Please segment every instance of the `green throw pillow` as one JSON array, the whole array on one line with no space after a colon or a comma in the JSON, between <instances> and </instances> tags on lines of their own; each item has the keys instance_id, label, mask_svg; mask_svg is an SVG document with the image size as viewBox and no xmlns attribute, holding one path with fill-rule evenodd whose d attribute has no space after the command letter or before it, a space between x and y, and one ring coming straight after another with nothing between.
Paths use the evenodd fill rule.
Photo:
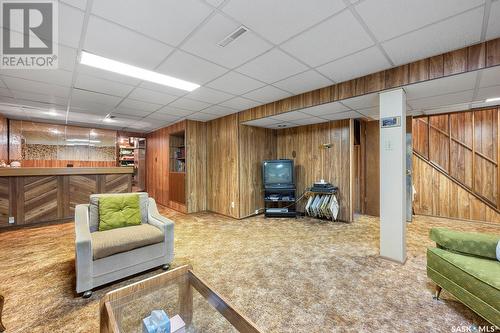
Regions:
<instances>
[{"instance_id":1,"label":"green throw pillow","mask_svg":"<svg viewBox=\"0 0 500 333\"><path fill-rule=\"evenodd\" d=\"M103 231L123 227L137 225L141 225L141 215L139 201L139 194L127 194L129 195L109 196L103 196L99 198L99 231Z\"/></svg>"}]
</instances>

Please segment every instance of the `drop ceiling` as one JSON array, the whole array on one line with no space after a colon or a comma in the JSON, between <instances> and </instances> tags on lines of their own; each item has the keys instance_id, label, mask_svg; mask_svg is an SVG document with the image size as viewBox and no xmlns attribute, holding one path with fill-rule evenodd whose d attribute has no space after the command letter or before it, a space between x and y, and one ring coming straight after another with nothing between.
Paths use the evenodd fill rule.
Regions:
<instances>
[{"instance_id":1,"label":"drop ceiling","mask_svg":"<svg viewBox=\"0 0 500 333\"><path fill-rule=\"evenodd\" d=\"M290 96L480 42L500 36L500 21L492 18L500 17L500 0L384 0L313 0L309 1L297 0L206 0L161 1L111 0L64 0L59 4L59 70L0 70L0 113L12 118L94 126L147 132L186 119L206 121ZM200 88L191 93L80 65L76 59L82 50L200 84ZM272 119L268 121L302 124L339 117L374 117L376 107L368 96L363 99L334 104L335 112L329 113L324 110L303 110L287 119ZM250 30L225 47L220 47L216 44L242 24ZM417 113L428 106L425 101L409 100L409 107ZM481 89L472 90L472 97L487 93L488 86ZM112 124L102 120L109 113L117 117Z\"/></svg>"},{"instance_id":2,"label":"drop ceiling","mask_svg":"<svg viewBox=\"0 0 500 333\"><path fill-rule=\"evenodd\" d=\"M500 101L486 102L485 99L500 97L500 66L494 67L471 72L409 85L403 87L406 93L407 101L407 114L415 116L460 111L500 104ZM323 104L264 118L244 122L245 125L276 129L280 129L343 119L358 119L375 120L379 119L379 93L372 93L335 102Z\"/></svg>"}]
</instances>

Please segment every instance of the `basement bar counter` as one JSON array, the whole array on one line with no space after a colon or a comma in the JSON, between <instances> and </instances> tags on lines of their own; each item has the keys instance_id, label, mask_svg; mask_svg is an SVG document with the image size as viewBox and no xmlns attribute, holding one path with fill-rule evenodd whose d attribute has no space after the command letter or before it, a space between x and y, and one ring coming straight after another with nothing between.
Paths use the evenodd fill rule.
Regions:
<instances>
[{"instance_id":1,"label":"basement bar counter","mask_svg":"<svg viewBox=\"0 0 500 333\"><path fill-rule=\"evenodd\" d=\"M131 192L132 184L133 167L81 167L47 168L22 167L20 168L0 168L0 230L13 226L26 225L47 222L74 219L74 205L89 202L89 195L96 193L116 193Z\"/></svg>"}]
</instances>

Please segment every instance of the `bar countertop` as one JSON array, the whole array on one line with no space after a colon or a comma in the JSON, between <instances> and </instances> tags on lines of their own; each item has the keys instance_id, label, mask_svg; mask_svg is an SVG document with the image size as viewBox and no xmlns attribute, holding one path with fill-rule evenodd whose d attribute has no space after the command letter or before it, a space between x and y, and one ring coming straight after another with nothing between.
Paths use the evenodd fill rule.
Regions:
<instances>
[{"instance_id":1,"label":"bar countertop","mask_svg":"<svg viewBox=\"0 0 500 333\"><path fill-rule=\"evenodd\" d=\"M25 176L46 176L69 175L90 175L113 174L133 174L133 167L73 167L55 168L33 167L24 167L14 168L10 167L8 168L0 168L0 177Z\"/></svg>"}]
</instances>

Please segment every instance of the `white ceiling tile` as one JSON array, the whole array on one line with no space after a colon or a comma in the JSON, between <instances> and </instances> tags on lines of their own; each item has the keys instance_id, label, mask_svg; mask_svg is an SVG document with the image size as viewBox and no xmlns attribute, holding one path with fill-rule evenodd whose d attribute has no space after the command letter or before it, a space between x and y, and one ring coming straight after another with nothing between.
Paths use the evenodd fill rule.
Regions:
<instances>
[{"instance_id":1,"label":"white ceiling tile","mask_svg":"<svg viewBox=\"0 0 500 333\"><path fill-rule=\"evenodd\" d=\"M150 113L159 109L162 106L159 104L153 103L136 100L130 98L126 98L120 105L119 107L121 107L139 110Z\"/></svg>"},{"instance_id":2,"label":"white ceiling tile","mask_svg":"<svg viewBox=\"0 0 500 333\"><path fill-rule=\"evenodd\" d=\"M278 49L273 49L251 61L236 69L239 72L268 83L272 83L303 71L307 70L307 66L294 59Z\"/></svg>"},{"instance_id":3,"label":"white ceiling tile","mask_svg":"<svg viewBox=\"0 0 500 333\"><path fill-rule=\"evenodd\" d=\"M164 105L169 103L179 97L175 96L146 89L138 87L132 91L132 93L127 97L129 98L141 101L159 104Z\"/></svg>"},{"instance_id":4,"label":"white ceiling tile","mask_svg":"<svg viewBox=\"0 0 500 333\"><path fill-rule=\"evenodd\" d=\"M106 57L132 65L148 69L154 69L172 50L172 48L164 44L143 36L130 30L91 15L89 20L87 33L84 46L84 50L101 56Z\"/></svg>"},{"instance_id":5,"label":"white ceiling tile","mask_svg":"<svg viewBox=\"0 0 500 333\"><path fill-rule=\"evenodd\" d=\"M227 69L182 51L175 51L167 60L156 69L158 72L184 80L190 81L201 85L216 78L217 77L227 72Z\"/></svg>"},{"instance_id":6,"label":"white ceiling tile","mask_svg":"<svg viewBox=\"0 0 500 333\"><path fill-rule=\"evenodd\" d=\"M83 10L85 10L87 1L85 0L61 0L61 2L65 3Z\"/></svg>"},{"instance_id":7,"label":"white ceiling tile","mask_svg":"<svg viewBox=\"0 0 500 333\"><path fill-rule=\"evenodd\" d=\"M0 96L11 97L13 97L12 93L9 90L9 89L1 87L0 90Z\"/></svg>"},{"instance_id":8,"label":"white ceiling tile","mask_svg":"<svg viewBox=\"0 0 500 333\"><path fill-rule=\"evenodd\" d=\"M429 114L436 114L454 112L470 110L470 104L468 103L461 103L463 104L458 104L432 108L423 110L422 113Z\"/></svg>"},{"instance_id":9,"label":"white ceiling tile","mask_svg":"<svg viewBox=\"0 0 500 333\"><path fill-rule=\"evenodd\" d=\"M284 43L281 47L298 58L314 67L321 65L373 45L373 42L357 20L350 11L343 11L343 12L331 18L317 26Z\"/></svg>"},{"instance_id":10,"label":"white ceiling tile","mask_svg":"<svg viewBox=\"0 0 500 333\"><path fill-rule=\"evenodd\" d=\"M219 104L223 106L225 106L234 109L238 111L244 110L252 108L261 104L260 102L255 101L240 97L236 97L232 99Z\"/></svg>"},{"instance_id":11,"label":"white ceiling tile","mask_svg":"<svg viewBox=\"0 0 500 333\"><path fill-rule=\"evenodd\" d=\"M273 86L269 85L244 94L243 96L254 100L259 101L262 103L267 103L275 101L291 96L291 94L287 92Z\"/></svg>"},{"instance_id":12,"label":"white ceiling tile","mask_svg":"<svg viewBox=\"0 0 500 333\"><path fill-rule=\"evenodd\" d=\"M314 116L320 116L324 115L337 113L342 112L349 110L346 106L340 103L336 102L331 102L333 103L327 103L302 109L300 111L306 114Z\"/></svg>"},{"instance_id":13,"label":"white ceiling tile","mask_svg":"<svg viewBox=\"0 0 500 333\"><path fill-rule=\"evenodd\" d=\"M373 117L379 116L379 107L371 107L373 108L360 109L356 110L360 113L368 117L375 118Z\"/></svg>"},{"instance_id":14,"label":"white ceiling tile","mask_svg":"<svg viewBox=\"0 0 500 333\"><path fill-rule=\"evenodd\" d=\"M174 108L170 106L167 106L163 107L155 112L163 113L175 116L183 117L189 115L193 113L193 111L183 109L175 108Z\"/></svg>"},{"instance_id":15,"label":"white ceiling tile","mask_svg":"<svg viewBox=\"0 0 500 333\"><path fill-rule=\"evenodd\" d=\"M181 1L171 0L162 1L154 0L143 1L131 0L95 0L93 3L92 12L100 16L162 41L171 45L177 45L207 17L212 11L210 7L202 2L197 0L185 0Z\"/></svg>"},{"instance_id":16,"label":"white ceiling tile","mask_svg":"<svg viewBox=\"0 0 500 333\"><path fill-rule=\"evenodd\" d=\"M81 36L84 17L84 12L61 3L59 3L59 8L58 23L59 27L58 32L58 43L64 45L69 46L76 49L80 41L80 36Z\"/></svg>"},{"instance_id":17,"label":"white ceiling tile","mask_svg":"<svg viewBox=\"0 0 500 333\"><path fill-rule=\"evenodd\" d=\"M291 111L293 112L288 112L277 115L271 117L269 118L274 119L280 121L290 121L294 122L296 120L311 118L312 117L308 114L303 113L299 111Z\"/></svg>"},{"instance_id":18,"label":"white ceiling tile","mask_svg":"<svg viewBox=\"0 0 500 333\"><path fill-rule=\"evenodd\" d=\"M500 1L496 1L492 2L490 12L486 34L486 40L497 38L500 36L500 20L498 19L500 16Z\"/></svg>"},{"instance_id":19,"label":"white ceiling tile","mask_svg":"<svg viewBox=\"0 0 500 333\"><path fill-rule=\"evenodd\" d=\"M152 113L151 112L151 111L136 109L121 106L113 110L112 114L118 117L122 115L139 117L141 118L147 116Z\"/></svg>"},{"instance_id":20,"label":"white ceiling tile","mask_svg":"<svg viewBox=\"0 0 500 333\"><path fill-rule=\"evenodd\" d=\"M277 129L282 129L296 127L300 125L296 124L295 124L291 122L281 122L277 124L273 124L265 126L266 128Z\"/></svg>"},{"instance_id":21,"label":"white ceiling tile","mask_svg":"<svg viewBox=\"0 0 500 333\"><path fill-rule=\"evenodd\" d=\"M336 113L334 114L322 115L321 118L328 120L336 120L349 119L362 118L362 115L354 111L345 111L347 112Z\"/></svg>"},{"instance_id":22,"label":"white ceiling tile","mask_svg":"<svg viewBox=\"0 0 500 333\"><path fill-rule=\"evenodd\" d=\"M197 100L209 103L219 103L226 100L230 99L234 97L233 95L216 90L206 87L201 87L189 93L186 97Z\"/></svg>"},{"instance_id":23,"label":"white ceiling tile","mask_svg":"<svg viewBox=\"0 0 500 333\"><path fill-rule=\"evenodd\" d=\"M391 64L377 47L372 47L326 64L316 68L320 72L336 82L342 82L380 71L391 67Z\"/></svg>"},{"instance_id":24,"label":"white ceiling tile","mask_svg":"<svg viewBox=\"0 0 500 333\"><path fill-rule=\"evenodd\" d=\"M151 82L142 82L140 85L141 88L143 88L159 92L176 96L181 96L186 94L186 91L163 85L158 84Z\"/></svg>"},{"instance_id":25,"label":"white ceiling tile","mask_svg":"<svg viewBox=\"0 0 500 333\"><path fill-rule=\"evenodd\" d=\"M78 103L74 103L79 105L77 106L71 106L69 110L69 114L86 115L84 114L92 115L101 119L111 112L112 108L113 107L100 104L93 102L83 101ZM82 122L86 120L82 117Z\"/></svg>"},{"instance_id":26,"label":"white ceiling tile","mask_svg":"<svg viewBox=\"0 0 500 333\"><path fill-rule=\"evenodd\" d=\"M308 118L295 120L291 121L295 124L300 125L307 125L321 123L327 122L328 120L317 117L310 117Z\"/></svg>"},{"instance_id":27,"label":"white ceiling tile","mask_svg":"<svg viewBox=\"0 0 500 333\"><path fill-rule=\"evenodd\" d=\"M434 23L450 16L455 15L479 5L484 4L484 0L421 0L417 1L409 0L366 0L354 7L379 41L384 41L388 39L414 30L429 24ZM390 13L390 17L386 16Z\"/></svg>"},{"instance_id":28,"label":"white ceiling tile","mask_svg":"<svg viewBox=\"0 0 500 333\"><path fill-rule=\"evenodd\" d=\"M154 124L154 120L159 120L172 122L177 120L181 117L177 116L175 116L161 112L154 112L145 118L145 120L152 121Z\"/></svg>"},{"instance_id":29,"label":"white ceiling tile","mask_svg":"<svg viewBox=\"0 0 500 333\"><path fill-rule=\"evenodd\" d=\"M473 96L473 90L468 90L449 94L445 94L408 101L408 104L414 109L420 109L435 108L455 104L464 103L468 103L472 102Z\"/></svg>"},{"instance_id":30,"label":"white ceiling tile","mask_svg":"<svg viewBox=\"0 0 500 333\"><path fill-rule=\"evenodd\" d=\"M344 100L341 101L341 103L354 110L376 107L379 105L379 97L378 93L371 93L373 94L369 94L355 97Z\"/></svg>"},{"instance_id":31,"label":"white ceiling tile","mask_svg":"<svg viewBox=\"0 0 500 333\"><path fill-rule=\"evenodd\" d=\"M254 126L267 126L269 125L281 123L281 121L269 118L262 118L258 119L245 122L244 124Z\"/></svg>"},{"instance_id":32,"label":"white ceiling tile","mask_svg":"<svg viewBox=\"0 0 500 333\"><path fill-rule=\"evenodd\" d=\"M381 44L396 65L404 64L410 62L464 47L468 45L474 44L480 41L481 30L484 8L479 8L446 20L396 38Z\"/></svg>"},{"instance_id":33,"label":"white ceiling tile","mask_svg":"<svg viewBox=\"0 0 500 333\"><path fill-rule=\"evenodd\" d=\"M223 11L227 13L243 24L269 40L274 44L278 44L339 11L346 6L341 0L314 0L310 1L296 0L290 0L286 1L286 5L280 0L255 0L251 1L243 0L231 0L228 4L223 7Z\"/></svg>"},{"instance_id":34,"label":"white ceiling tile","mask_svg":"<svg viewBox=\"0 0 500 333\"><path fill-rule=\"evenodd\" d=\"M225 1L223 0L205 0L207 3L215 7L217 7Z\"/></svg>"},{"instance_id":35,"label":"white ceiling tile","mask_svg":"<svg viewBox=\"0 0 500 333\"><path fill-rule=\"evenodd\" d=\"M308 91L327 86L332 84L332 82L311 69L310 71L304 72L278 82L273 84L275 86L284 90L297 94Z\"/></svg>"},{"instance_id":36,"label":"white ceiling tile","mask_svg":"<svg viewBox=\"0 0 500 333\"><path fill-rule=\"evenodd\" d=\"M240 26L231 20L219 14L213 17L182 46L183 49L223 66L230 68L236 67L262 53L271 48L273 46L260 38L250 31L248 31L231 43L224 47L217 46L217 43L235 31Z\"/></svg>"},{"instance_id":37,"label":"white ceiling tile","mask_svg":"<svg viewBox=\"0 0 500 333\"><path fill-rule=\"evenodd\" d=\"M75 68L77 54L77 50L73 48L64 46L59 44L58 49L58 68L66 70L71 71Z\"/></svg>"},{"instance_id":38,"label":"white ceiling tile","mask_svg":"<svg viewBox=\"0 0 500 333\"><path fill-rule=\"evenodd\" d=\"M265 85L265 84L235 72L229 72L223 76L209 83L208 86L226 92L236 95L240 95L252 90L259 88Z\"/></svg>"},{"instance_id":39,"label":"white ceiling tile","mask_svg":"<svg viewBox=\"0 0 500 333\"><path fill-rule=\"evenodd\" d=\"M95 77L83 74L79 74L76 79L75 88L92 91L117 96L125 96L132 91L134 87L132 86Z\"/></svg>"},{"instance_id":40,"label":"white ceiling tile","mask_svg":"<svg viewBox=\"0 0 500 333\"><path fill-rule=\"evenodd\" d=\"M109 107L113 107L121 101L121 97L114 96L82 90L77 89L73 89L71 99L71 106L87 107L95 104L104 106Z\"/></svg>"},{"instance_id":41,"label":"white ceiling tile","mask_svg":"<svg viewBox=\"0 0 500 333\"><path fill-rule=\"evenodd\" d=\"M71 87L72 76L72 72L67 70L59 69L21 69L23 70L15 69L2 69L2 74L23 79L35 81L67 87Z\"/></svg>"},{"instance_id":42,"label":"white ceiling tile","mask_svg":"<svg viewBox=\"0 0 500 333\"><path fill-rule=\"evenodd\" d=\"M211 105L208 103L203 102L183 97L182 97L169 104L169 106L175 108L179 108L189 110L195 112L195 111L199 111Z\"/></svg>"},{"instance_id":43,"label":"white ceiling tile","mask_svg":"<svg viewBox=\"0 0 500 333\"><path fill-rule=\"evenodd\" d=\"M215 119L219 117L218 115L207 114L199 112L197 112L186 117L187 119L201 121L207 121Z\"/></svg>"},{"instance_id":44,"label":"white ceiling tile","mask_svg":"<svg viewBox=\"0 0 500 333\"><path fill-rule=\"evenodd\" d=\"M51 96L55 96L67 98L70 89L67 87L59 86L40 82L27 80L19 78L3 76L2 78L6 85L12 90L17 90L22 91L33 92L41 94L48 94Z\"/></svg>"},{"instance_id":45,"label":"white ceiling tile","mask_svg":"<svg viewBox=\"0 0 500 333\"><path fill-rule=\"evenodd\" d=\"M203 110L203 113L211 114L221 116L223 116L235 113L237 111L233 109L219 105L213 105Z\"/></svg>"},{"instance_id":46,"label":"white ceiling tile","mask_svg":"<svg viewBox=\"0 0 500 333\"><path fill-rule=\"evenodd\" d=\"M39 102L44 103L48 103L62 105L67 105L67 97L60 97L49 94L41 94L33 92L28 92L15 90L11 90L13 96L17 99L22 103L23 100Z\"/></svg>"},{"instance_id":47,"label":"white ceiling tile","mask_svg":"<svg viewBox=\"0 0 500 333\"><path fill-rule=\"evenodd\" d=\"M484 69L480 71L481 74L480 87L486 87L498 85L500 84L500 66Z\"/></svg>"},{"instance_id":48,"label":"white ceiling tile","mask_svg":"<svg viewBox=\"0 0 500 333\"><path fill-rule=\"evenodd\" d=\"M440 95L474 89L478 72L470 72L462 74L419 83L406 86L405 89L407 96L407 100L410 101L414 99L420 99L437 95Z\"/></svg>"},{"instance_id":49,"label":"white ceiling tile","mask_svg":"<svg viewBox=\"0 0 500 333\"><path fill-rule=\"evenodd\" d=\"M475 99L476 101L480 101L492 98L499 98L500 96L500 85L496 85L498 86L491 86L479 89ZM495 103L500 105L500 101L496 101Z\"/></svg>"}]
</instances>

